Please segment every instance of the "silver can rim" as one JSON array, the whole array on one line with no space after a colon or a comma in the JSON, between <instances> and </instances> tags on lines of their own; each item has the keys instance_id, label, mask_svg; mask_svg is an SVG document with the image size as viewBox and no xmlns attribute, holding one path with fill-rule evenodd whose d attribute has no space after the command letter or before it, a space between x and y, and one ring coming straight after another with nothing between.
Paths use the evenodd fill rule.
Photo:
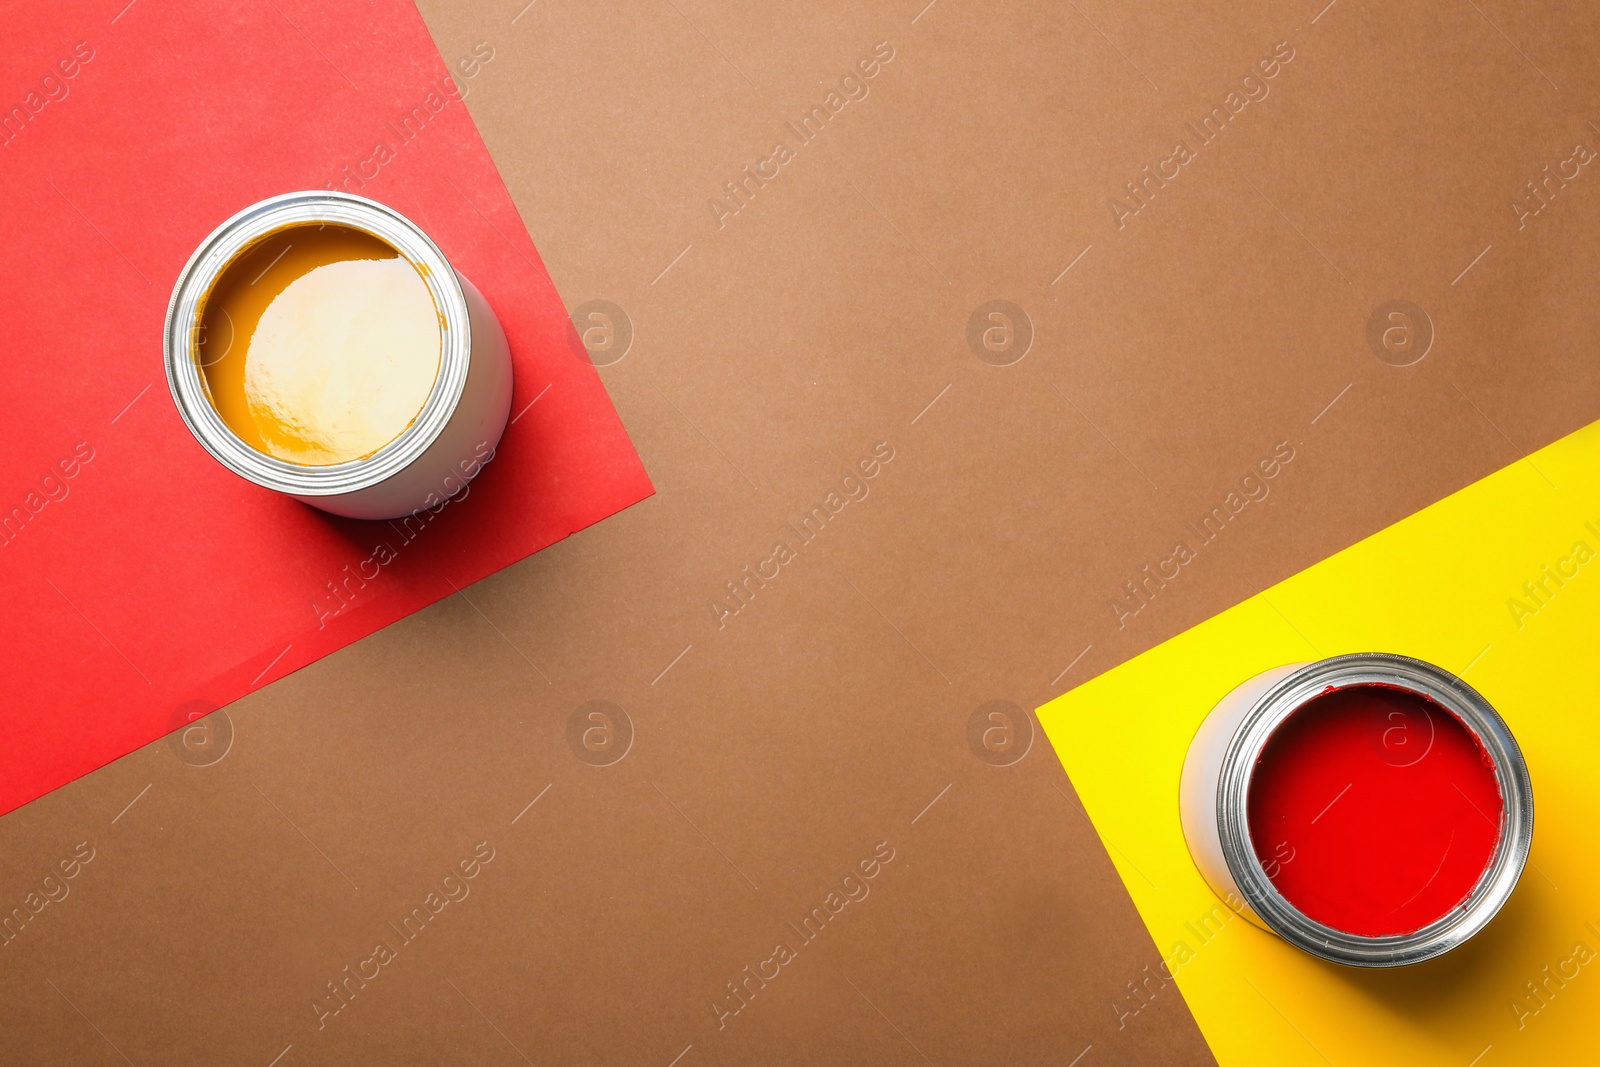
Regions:
<instances>
[{"instance_id":1,"label":"silver can rim","mask_svg":"<svg viewBox=\"0 0 1600 1067\"><path fill-rule=\"evenodd\" d=\"M373 200L338 191L316 190L281 194L250 205L219 225L197 248L177 278L166 315L163 344L166 378L180 416L199 443L226 468L254 483L295 497L339 496L369 488L390 479L426 452L451 420L465 388L473 343L468 305L457 276L440 249L414 222L392 208ZM322 466L296 465L260 452L244 442L223 421L212 404L194 350L193 339L204 303L224 270L246 249L278 230L315 223L330 223L368 233L393 247L416 267L427 285L441 320L440 366L432 389L417 417L400 435L369 456L341 464Z\"/></svg>"},{"instance_id":2,"label":"silver can rim","mask_svg":"<svg viewBox=\"0 0 1600 1067\"><path fill-rule=\"evenodd\" d=\"M1224 859L1246 902L1268 927L1299 948L1335 963L1368 968L1403 966L1434 958L1459 946L1486 926L1510 897L1521 876L1531 848L1533 825L1532 787L1525 760L1511 732L1487 700L1457 676L1423 660L1387 653L1354 653L1305 664L1282 678L1255 701L1228 742L1218 786L1216 816ZM1248 796L1255 763L1272 732L1295 711L1328 690L1361 685L1389 685L1424 696L1457 717L1478 739L1492 759L1502 800L1501 834L1490 862L1465 900L1445 916L1412 933L1378 937L1356 935L1330 927L1302 913L1276 889L1256 855L1248 827Z\"/></svg>"}]
</instances>

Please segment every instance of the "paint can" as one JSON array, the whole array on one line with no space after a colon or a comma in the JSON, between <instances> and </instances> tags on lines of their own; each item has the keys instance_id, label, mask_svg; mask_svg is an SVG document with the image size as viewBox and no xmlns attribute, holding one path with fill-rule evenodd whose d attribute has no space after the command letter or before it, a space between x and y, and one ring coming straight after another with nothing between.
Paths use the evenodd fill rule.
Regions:
<instances>
[{"instance_id":1,"label":"paint can","mask_svg":"<svg viewBox=\"0 0 1600 1067\"><path fill-rule=\"evenodd\" d=\"M462 490L491 457L505 428L511 403L512 372L509 348L503 328L482 294L454 270L434 242L413 222L387 205L342 192L320 190L282 194L249 206L220 225L197 248L177 278L167 312L163 342L166 375L177 410L196 439L221 464L244 479L334 514L363 519L394 518L437 507ZM229 266L261 242L286 229L324 224L341 227L379 239L411 264L424 281L437 313L440 336L438 371L426 400L402 432L372 453L344 462L317 467L289 462L246 444L224 420L213 403L200 358L201 325L208 298Z\"/></svg>"},{"instance_id":2,"label":"paint can","mask_svg":"<svg viewBox=\"0 0 1600 1067\"><path fill-rule=\"evenodd\" d=\"M1360 653L1280 667L1250 678L1225 696L1202 723L1187 752L1180 787L1181 824L1192 858L1212 890L1256 924L1315 956L1355 967L1395 967L1434 958L1459 946L1485 926L1510 897L1528 860L1533 828L1532 786L1524 758L1508 727L1487 701L1460 678L1422 660L1384 653Z\"/></svg>"}]
</instances>

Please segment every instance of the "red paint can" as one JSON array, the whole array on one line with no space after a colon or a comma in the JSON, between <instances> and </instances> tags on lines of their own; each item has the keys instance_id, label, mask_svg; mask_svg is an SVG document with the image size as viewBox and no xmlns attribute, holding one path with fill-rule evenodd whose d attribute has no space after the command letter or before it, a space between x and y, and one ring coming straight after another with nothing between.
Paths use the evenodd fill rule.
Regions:
<instances>
[{"instance_id":1,"label":"red paint can","mask_svg":"<svg viewBox=\"0 0 1600 1067\"><path fill-rule=\"evenodd\" d=\"M1386 967L1420 962L1451 950L1483 928L1511 895L1528 857L1533 825L1532 789L1525 761L1505 723L1482 696L1457 677L1420 659L1369 652L1280 667L1250 679L1225 696L1200 727L1186 757L1180 790L1183 830L1196 865L1219 896L1243 901L1246 917L1314 955L1353 966Z\"/></svg>"}]
</instances>

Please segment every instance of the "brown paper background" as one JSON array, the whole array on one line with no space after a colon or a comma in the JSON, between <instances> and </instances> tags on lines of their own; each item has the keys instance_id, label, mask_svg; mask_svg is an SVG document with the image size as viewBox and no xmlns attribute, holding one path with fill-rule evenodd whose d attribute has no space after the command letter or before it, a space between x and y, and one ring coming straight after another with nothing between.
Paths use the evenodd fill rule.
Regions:
<instances>
[{"instance_id":1,"label":"brown paper background","mask_svg":"<svg viewBox=\"0 0 1600 1067\"><path fill-rule=\"evenodd\" d=\"M220 762L163 740L0 819L0 912L17 905L82 840L96 856L0 953L0 1063L1193 1063L1210 1057L1172 985L1119 1028L1115 1005L1159 958L1042 737L1012 766L993 766L968 744L968 718L988 700L1030 707L1596 417L1596 177L1588 166L1520 230L1510 200L1581 141L1595 146L1597 14L1579 5L1206 3L1177 10L1122 3L816 5L427 3L422 10L447 62L488 41L495 56L469 84L468 104L569 307L602 298L626 310L633 346L601 372L657 487L656 497L225 709L234 737ZM881 40L896 50L869 88L721 229L705 204ZM1106 203L1283 40L1296 58L1121 231ZM896 458L721 629L708 604L882 440ZM1121 629L1108 603L1145 564L1155 564L1281 440L1296 458ZM882 840L896 858L722 1030L710 1005L752 965ZM484 840L496 858L320 1031L311 1003ZM1375 307L1402 298L1423 307L1436 335L1425 359L1403 368L1377 360L1365 337ZM981 362L964 338L974 308L996 298L1021 306L1036 334L1026 357L1006 367ZM594 767L567 738L575 709L602 698L624 709L634 740L620 762Z\"/></svg>"}]
</instances>

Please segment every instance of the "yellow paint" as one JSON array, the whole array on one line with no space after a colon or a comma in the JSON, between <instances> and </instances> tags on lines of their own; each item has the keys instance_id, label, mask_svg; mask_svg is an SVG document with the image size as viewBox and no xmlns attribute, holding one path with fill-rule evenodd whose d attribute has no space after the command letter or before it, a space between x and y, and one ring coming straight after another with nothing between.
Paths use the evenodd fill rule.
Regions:
<instances>
[{"instance_id":1,"label":"yellow paint","mask_svg":"<svg viewBox=\"0 0 1600 1067\"><path fill-rule=\"evenodd\" d=\"M441 351L440 317L421 273L387 244L367 234L337 226L305 225L278 231L245 252L226 269L205 302L197 354L214 406L225 422L248 446L294 464L313 466L337 464L369 456L400 435L417 418L437 378Z\"/></svg>"},{"instance_id":2,"label":"yellow paint","mask_svg":"<svg viewBox=\"0 0 1600 1067\"><path fill-rule=\"evenodd\" d=\"M1600 788L1600 423L1543 449L1058 698L1039 710L1039 718L1217 1059L1223 1065L1500 1065L1594 1062L1595 1020L1600 1018ZM1488 698L1510 725L1527 758L1535 792L1535 826L1531 862L1509 904L1479 937L1434 962L1388 971L1360 971L1317 960L1230 913L1208 889L1186 854L1178 817L1178 781L1189 738L1217 699L1251 674L1285 663L1368 649L1410 654L1457 672ZM1132 995L1105 1009L1114 1015L1140 1006ZM1136 1013L1123 1017L1124 1027L1141 1025Z\"/></svg>"}]
</instances>

